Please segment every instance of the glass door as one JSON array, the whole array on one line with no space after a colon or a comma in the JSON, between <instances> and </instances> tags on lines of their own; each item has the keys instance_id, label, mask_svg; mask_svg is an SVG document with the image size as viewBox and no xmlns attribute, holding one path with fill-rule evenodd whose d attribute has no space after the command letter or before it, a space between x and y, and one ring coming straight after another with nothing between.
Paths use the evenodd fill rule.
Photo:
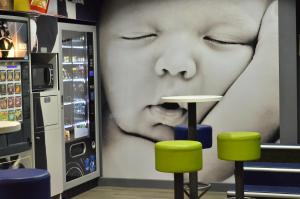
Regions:
<instances>
[{"instance_id":1,"label":"glass door","mask_svg":"<svg viewBox=\"0 0 300 199\"><path fill-rule=\"evenodd\" d=\"M85 137L89 137L89 115L88 78L88 65L87 42L87 33L82 32L68 31L64 30L62 33L62 39L63 77L63 86L64 96L63 100L64 110L64 133L65 141L68 142L81 138Z\"/></svg>"}]
</instances>

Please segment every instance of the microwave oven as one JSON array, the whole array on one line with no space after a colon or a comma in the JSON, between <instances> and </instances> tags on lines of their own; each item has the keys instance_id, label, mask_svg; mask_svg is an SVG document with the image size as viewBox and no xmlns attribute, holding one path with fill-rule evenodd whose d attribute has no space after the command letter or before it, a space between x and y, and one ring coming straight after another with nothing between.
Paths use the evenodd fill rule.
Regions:
<instances>
[{"instance_id":1,"label":"microwave oven","mask_svg":"<svg viewBox=\"0 0 300 199\"><path fill-rule=\"evenodd\" d=\"M51 64L34 64L36 65L32 65L31 69L32 77L32 90L35 91L42 91L53 88L54 86L54 72L53 65Z\"/></svg>"}]
</instances>

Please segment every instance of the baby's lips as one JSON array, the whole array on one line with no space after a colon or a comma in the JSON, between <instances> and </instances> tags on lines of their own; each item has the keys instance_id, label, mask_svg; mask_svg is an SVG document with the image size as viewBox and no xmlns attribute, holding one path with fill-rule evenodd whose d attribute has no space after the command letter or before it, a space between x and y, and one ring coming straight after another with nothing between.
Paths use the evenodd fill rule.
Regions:
<instances>
[{"instance_id":1,"label":"baby's lips","mask_svg":"<svg viewBox=\"0 0 300 199\"><path fill-rule=\"evenodd\" d=\"M180 108L187 110L188 108L188 107L187 103L183 102L177 102L177 104L178 104ZM155 106L159 106L164 103L167 103L165 102L160 98L156 104L157 105L152 105ZM179 96L177 95L165 95L168 96Z\"/></svg>"},{"instance_id":2,"label":"baby's lips","mask_svg":"<svg viewBox=\"0 0 300 199\"><path fill-rule=\"evenodd\" d=\"M176 126L176 125L184 123L187 117L186 110L181 108L170 110L164 108L158 105L154 106L150 106L149 109L150 114L153 119L154 120L162 124L170 126Z\"/></svg>"}]
</instances>

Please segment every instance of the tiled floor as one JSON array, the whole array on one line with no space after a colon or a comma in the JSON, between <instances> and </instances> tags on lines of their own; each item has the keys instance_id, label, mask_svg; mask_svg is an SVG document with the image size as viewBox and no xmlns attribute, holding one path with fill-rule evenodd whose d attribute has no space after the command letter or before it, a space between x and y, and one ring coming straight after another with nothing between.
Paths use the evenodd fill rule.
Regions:
<instances>
[{"instance_id":1,"label":"tiled floor","mask_svg":"<svg viewBox=\"0 0 300 199\"><path fill-rule=\"evenodd\" d=\"M165 189L133 188L110 187L109 187L97 187L93 189L80 195L75 197L74 199L173 199L173 190ZM200 199L225 199L227 194L223 193L209 192Z\"/></svg>"}]
</instances>

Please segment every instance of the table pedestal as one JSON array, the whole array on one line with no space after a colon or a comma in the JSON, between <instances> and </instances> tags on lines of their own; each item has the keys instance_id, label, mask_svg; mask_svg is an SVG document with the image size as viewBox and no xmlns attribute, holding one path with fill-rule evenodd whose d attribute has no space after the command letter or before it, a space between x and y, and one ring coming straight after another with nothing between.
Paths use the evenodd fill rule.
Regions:
<instances>
[{"instance_id":1,"label":"table pedestal","mask_svg":"<svg viewBox=\"0 0 300 199\"><path fill-rule=\"evenodd\" d=\"M193 103L188 103L188 139L191 140L196 140L197 138L197 134L196 130L197 126L196 103L192 102ZM184 186L183 173L175 173L174 176L174 193L175 199L183 199L184 197ZM190 173L189 174L189 193L190 199L198 199L198 176L197 172L192 172Z\"/></svg>"},{"instance_id":2,"label":"table pedestal","mask_svg":"<svg viewBox=\"0 0 300 199\"><path fill-rule=\"evenodd\" d=\"M196 140L197 138L197 134L196 130L197 126L197 120L196 107L196 103L192 102L194 103L188 103L188 139L191 140ZM189 173L189 177L190 193L190 199L198 199L198 177L197 172L191 172L193 173Z\"/></svg>"},{"instance_id":3,"label":"table pedestal","mask_svg":"<svg viewBox=\"0 0 300 199\"><path fill-rule=\"evenodd\" d=\"M223 96L209 95L198 95L200 96L194 95L196 96L178 96L162 97L162 102L171 103L180 103L184 102L188 104L188 139L191 140L197 140L197 124L196 103L199 102L207 102L220 101L222 97ZM189 174L189 191L190 199L198 199L198 177L197 172L192 172L190 173ZM174 181L175 199L183 199L184 197L184 193L183 195L184 189L183 174L176 173L175 175L174 173Z\"/></svg>"}]
</instances>

